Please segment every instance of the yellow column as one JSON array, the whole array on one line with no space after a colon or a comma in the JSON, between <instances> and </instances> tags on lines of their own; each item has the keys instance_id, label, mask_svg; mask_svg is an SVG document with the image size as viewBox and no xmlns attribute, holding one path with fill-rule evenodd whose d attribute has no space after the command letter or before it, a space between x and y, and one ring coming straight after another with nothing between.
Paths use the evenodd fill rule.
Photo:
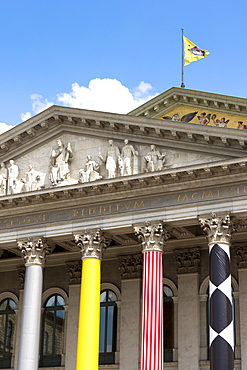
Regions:
<instances>
[{"instance_id":1,"label":"yellow column","mask_svg":"<svg viewBox=\"0 0 247 370\"><path fill-rule=\"evenodd\" d=\"M98 364L99 334L100 310L100 275L101 261L98 259L89 258L82 261L82 275L80 299L79 323L78 332L77 359L76 370L98 370Z\"/></svg>"},{"instance_id":2,"label":"yellow column","mask_svg":"<svg viewBox=\"0 0 247 370\"><path fill-rule=\"evenodd\" d=\"M105 245L105 240L100 231L99 230L95 232L86 232L82 235L75 235L76 244L81 248L82 256L82 272L81 285L80 302L79 317L78 336L77 353L76 370L98 370L99 346L100 318L100 286L101 266L102 250Z\"/></svg>"}]
</instances>

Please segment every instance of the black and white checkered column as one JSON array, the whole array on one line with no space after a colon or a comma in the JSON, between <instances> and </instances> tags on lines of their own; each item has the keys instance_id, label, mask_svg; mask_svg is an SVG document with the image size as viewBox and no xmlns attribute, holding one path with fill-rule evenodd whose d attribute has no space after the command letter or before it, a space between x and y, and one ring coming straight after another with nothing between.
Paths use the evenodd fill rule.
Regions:
<instances>
[{"instance_id":1,"label":"black and white checkered column","mask_svg":"<svg viewBox=\"0 0 247 370\"><path fill-rule=\"evenodd\" d=\"M229 214L218 216L212 214L210 218L199 218L200 223L207 236L209 244L210 268L209 294L210 304L210 321L209 328L210 338L209 342L210 350L210 370L234 370L234 342L232 298L230 264L230 240L233 229Z\"/></svg>"}]
</instances>

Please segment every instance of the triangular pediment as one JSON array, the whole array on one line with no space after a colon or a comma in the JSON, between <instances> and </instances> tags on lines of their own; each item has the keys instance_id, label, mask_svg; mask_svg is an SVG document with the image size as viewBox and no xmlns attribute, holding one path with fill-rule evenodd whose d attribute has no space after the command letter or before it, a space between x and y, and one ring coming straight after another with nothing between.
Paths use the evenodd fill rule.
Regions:
<instances>
[{"instance_id":1,"label":"triangular pediment","mask_svg":"<svg viewBox=\"0 0 247 370\"><path fill-rule=\"evenodd\" d=\"M134 115L148 117L198 124L213 126L225 127L237 129L247 129L247 100L243 98L233 97L229 96L173 87L129 113L130 115Z\"/></svg>"},{"instance_id":2,"label":"triangular pediment","mask_svg":"<svg viewBox=\"0 0 247 370\"><path fill-rule=\"evenodd\" d=\"M1 160L5 165L1 170L1 176L7 178L7 183L2 188L2 196L46 189L55 189L61 186L79 186L86 183L94 185L99 182L125 179L131 177L144 178L154 174L184 171L189 174L196 167L196 171L206 169L214 164L221 167L230 161L239 162L238 157L244 162L246 152L247 132L225 128L202 126L147 117L115 114L70 108L54 106L0 136L0 150ZM11 177L16 170L16 179Z\"/></svg>"}]
</instances>

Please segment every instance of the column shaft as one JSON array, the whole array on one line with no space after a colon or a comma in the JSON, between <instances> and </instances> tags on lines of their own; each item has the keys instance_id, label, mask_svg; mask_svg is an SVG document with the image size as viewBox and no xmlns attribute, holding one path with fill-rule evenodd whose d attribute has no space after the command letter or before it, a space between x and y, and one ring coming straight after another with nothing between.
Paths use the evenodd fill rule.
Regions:
<instances>
[{"instance_id":1,"label":"column shaft","mask_svg":"<svg viewBox=\"0 0 247 370\"><path fill-rule=\"evenodd\" d=\"M78 334L77 357L76 370L98 370L99 344L99 332L100 310L100 282L101 260L94 258L87 258L82 260L82 270L81 291L80 300L79 321Z\"/></svg>"},{"instance_id":2,"label":"column shaft","mask_svg":"<svg viewBox=\"0 0 247 370\"><path fill-rule=\"evenodd\" d=\"M162 259L162 252L144 252L143 269L143 286L142 329L142 337L141 360L141 370L159 370L163 369L163 304Z\"/></svg>"},{"instance_id":3,"label":"column shaft","mask_svg":"<svg viewBox=\"0 0 247 370\"><path fill-rule=\"evenodd\" d=\"M241 347L241 359L242 369L247 369L247 350L246 352L247 344L247 318L246 314L247 300L247 283L246 285L247 277L247 268L242 268L238 270L239 278L239 301L240 319L241 325L240 329Z\"/></svg>"},{"instance_id":4,"label":"column shaft","mask_svg":"<svg viewBox=\"0 0 247 370\"><path fill-rule=\"evenodd\" d=\"M224 243L218 243L210 246L210 277L209 288L210 310L210 370L232 370L234 367L234 344L232 308L231 276L230 271L230 249L228 244Z\"/></svg>"},{"instance_id":5,"label":"column shaft","mask_svg":"<svg viewBox=\"0 0 247 370\"><path fill-rule=\"evenodd\" d=\"M199 217L199 221L205 234L207 235L209 249L210 261L209 300L210 298L210 323L209 327L210 337L210 370L234 370L234 335L233 326L232 303L231 278L230 267L230 245L231 235L234 230L233 224L229 213L217 215L214 213L207 217Z\"/></svg>"},{"instance_id":6,"label":"column shaft","mask_svg":"<svg viewBox=\"0 0 247 370\"><path fill-rule=\"evenodd\" d=\"M39 265L30 265L26 267L26 270L22 314L20 341L17 370L38 370L40 332L41 302L42 296L43 266Z\"/></svg>"}]
</instances>

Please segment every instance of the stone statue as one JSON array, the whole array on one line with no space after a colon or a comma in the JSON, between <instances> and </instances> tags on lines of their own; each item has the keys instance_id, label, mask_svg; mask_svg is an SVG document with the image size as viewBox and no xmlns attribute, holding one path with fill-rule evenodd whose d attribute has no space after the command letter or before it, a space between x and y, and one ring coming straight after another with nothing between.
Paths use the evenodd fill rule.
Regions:
<instances>
[{"instance_id":1,"label":"stone statue","mask_svg":"<svg viewBox=\"0 0 247 370\"><path fill-rule=\"evenodd\" d=\"M129 144L128 139L125 139L124 141L125 145L122 149L121 156L122 161L123 162L119 161L120 172L121 176L127 175L131 175L136 172L134 172L135 167L136 167L134 162L136 161L136 157L138 156L138 152L134 149L132 145ZM120 164L121 162L121 166Z\"/></svg>"},{"instance_id":2,"label":"stone statue","mask_svg":"<svg viewBox=\"0 0 247 370\"><path fill-rule=\"evenodd\" d=\"M14 160L10 160L9 162L10 166L8 168L8 192L9 194L13 194L16 193L17 189L17 179L19 172L18 166L16 164L15 166Z\"/></svg>"},{"instance_id":3,"label":"stone statue","mask_svg":"<svg viewBox=\"0 0 247 370\"><path fill-rule=\"evenodd\" d=\"M63 142L59 139L57 141L57 148L53 150L52 149L51 158L51 171L49 177L49 178L54 186L70 178L70 173L69 164L73 156L73 155L70 143L68 143L66 147Z\"/></svg>"},{"instance_id":4,"label":"stone statue","mask_svg":"<svg viewBox=\"0 0 247 370\"><path fill-rule=\"evenodd\" d=\"M88 182L95 181L102 178L103 177L99 175L99 164L95 161L93 160L91 155L87 155L87 161L85 167L85 169L80 169L79 172L79 183L83 183Z\"/></svg>"},{"instance_id":5,"label":"stone statue","mask_svg":"<svg viewBox=\"0 0 247 370\"><path fill-rule=\"evenodd\" d=\"M156 146L155 145L151 145L150 148L151 149L148 153L144 158L145 163L144 172L152 172L162 170L165 162L165 154L160 152L159 150L156 150Z\"/></svg>"},{"instance_id":6,"label":"stone statue","mask_svg":"<svg viewBox=\"0 0 247 370\"><path fill-rule=\"evenodd\" d=\"M35 170L33 165L29 165L28 168L29 168L27 172L26 173L26 180L22 181L25 183L25 190L28 191L32 191L39 190L44 187L44 185L46 174Z\"/></svg>"},{"instance_id":7,"label":"stone statue","mask_svg":"<svg viewBox=\"0 0 247 370\"><path fill-rule=\"evenodd\" d=\"M0 166L0 196L5 195L6 195L6 190L7 186L6 188L7 182L7 172L8 172L6 168L4 163L2 162Z\"/></svg>"},{"instance_id":8,"label":"stone statue","mask_svg":"<svg viewBox=\"0 0 247 370\"><path fill-rule=\"evenodd\" d=\"M109 178L115 178L116 176L117 171L118 161L120 157L120 153L119 148L115 145L113 144L113 140L109 140L109 146L107 150L105 160L103 157L100 152L99 154L99 158L102 162L106 164L107 176Z\"/></svg>"}]
</instances>

